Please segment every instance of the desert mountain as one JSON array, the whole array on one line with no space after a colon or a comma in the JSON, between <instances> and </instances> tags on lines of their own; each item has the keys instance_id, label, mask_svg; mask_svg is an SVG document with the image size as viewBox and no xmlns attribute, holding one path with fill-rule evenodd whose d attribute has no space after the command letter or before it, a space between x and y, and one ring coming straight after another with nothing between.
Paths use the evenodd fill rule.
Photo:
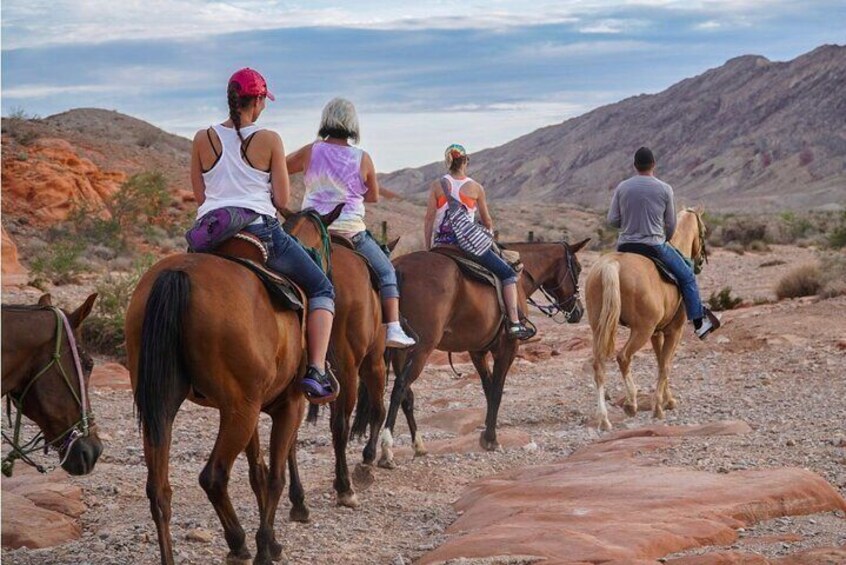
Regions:
<instances>
[{"instance_id":1,"label":"desert mountain","mask_svg":"<svg viewBox=\"0 0 846 565\"><path fill-rule=\"evenodd\" d=\"M826 45L788 62L772 62L763 57L751 55L734 58L720 67L682 81L657 94L635 96L555 125L545 127L498 147L474 153L469 173L485 185L492 198L528 201L565 202L601 209L607 207L611 190L632 172L630 162L635 149L644 144L652 147L659 162L659 176L673 185L681 202L700 203L715 211L801 209L846 204L846 46ZM442 163L433 163L417 169L404 169L384 176L384 184L409 197L420 196L429 182L442 172Z\"/></svg>"}]
</instances>

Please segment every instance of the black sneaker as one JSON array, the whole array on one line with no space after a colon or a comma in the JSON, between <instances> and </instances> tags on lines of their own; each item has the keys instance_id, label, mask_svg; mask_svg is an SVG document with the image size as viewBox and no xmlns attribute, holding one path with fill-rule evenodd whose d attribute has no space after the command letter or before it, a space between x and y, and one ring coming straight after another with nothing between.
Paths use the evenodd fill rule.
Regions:
<instances>
[{"instance_id":1,"label":"black sneaker","mask_svg":"<svg viewBox=\"0 0 846 565\"><path fill-rule=\"evenodd\" d=\"M517 339L523 341L531 338L536 334L536 330L527 326L521 322L509 323L507 328L508 336L513 339Z\"/></svg>"},{"instance_id":2,"label":"black sneaker","mask_svg":"<svg viewBox=\"0 0 846 565\"><path fill-rule=\"evenodd\" d=\"M317 368L313 366L309 366L307 371L301 382L304 393L309 401L313 404L321 405L332 401L336 399L339 392L339 384L327 366L326 373L320 373Z\"/></svg>"}]
</instances>

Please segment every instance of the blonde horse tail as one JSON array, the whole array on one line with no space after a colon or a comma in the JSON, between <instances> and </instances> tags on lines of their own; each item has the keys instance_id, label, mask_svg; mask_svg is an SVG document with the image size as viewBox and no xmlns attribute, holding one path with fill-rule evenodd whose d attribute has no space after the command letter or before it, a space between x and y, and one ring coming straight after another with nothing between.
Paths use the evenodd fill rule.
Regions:
<instances>
[{"instance_id":1,"label":"blonde horse tail","mask_svg":"<svg viewBox=\"0 0 846 565\"><path fill-rule=\"evenodd\" d=\"M619 322L621 310L621 296L619 274L619 264L615 261L605 261L598 266L602 292L601 308L597 325L593 330L594 336L594 354L597 359L606 359L612 357L615 351L615 338L617 326Z\"/></svg>"}]
</instances>

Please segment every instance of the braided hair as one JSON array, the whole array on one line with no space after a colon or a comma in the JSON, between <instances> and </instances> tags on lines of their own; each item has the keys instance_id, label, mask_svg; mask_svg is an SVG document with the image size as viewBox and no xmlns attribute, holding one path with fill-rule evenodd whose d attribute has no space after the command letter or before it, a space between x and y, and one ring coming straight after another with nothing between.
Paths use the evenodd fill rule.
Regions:
<instances>
[{"instance_id":1,"label":"braided hair","mask_svg":"<svg viewBox=\"0 0 846 565\"><path fill-rule=\"evenodd\" d=\"M250 106L258 97L256 96L243 96L239 94L240 88L239 84L233 81L228 84L227 95L229 111L229 116L233 123L237 134L240 139L242 146L245 141L241 132L241 110Z\"/></svg>"}]
</instances>

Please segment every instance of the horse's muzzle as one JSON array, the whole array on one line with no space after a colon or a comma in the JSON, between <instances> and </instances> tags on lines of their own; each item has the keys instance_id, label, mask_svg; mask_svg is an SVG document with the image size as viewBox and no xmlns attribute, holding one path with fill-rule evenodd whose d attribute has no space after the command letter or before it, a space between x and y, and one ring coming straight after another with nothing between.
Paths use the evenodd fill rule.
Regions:
<instances>
[{"instance_id":1,"label":"horse's muzzle","mask_svg":"<svg viewBox=\"0 0 846 565\"><path fill-rule=\"evenodd\" d=\"M580 322L584 312L584 308L581 302L582 301L578 301L575 307L570 315L567 319L567 322L573 324Z\"/></svg>"},{"instance_id":2,"label":"horse's muzzle","mask_svg":"<svg viewBox=\"0 0 846 565\"><path fill-rule=\"evenodd\" d=\"M94 432L90 436L79 439L70 446L70 452L62 465L63 469L72 475L84 475L90 473L94 468L96 462L101 454L103 447L102 442Z\"/></svg>"}]
</instances>

